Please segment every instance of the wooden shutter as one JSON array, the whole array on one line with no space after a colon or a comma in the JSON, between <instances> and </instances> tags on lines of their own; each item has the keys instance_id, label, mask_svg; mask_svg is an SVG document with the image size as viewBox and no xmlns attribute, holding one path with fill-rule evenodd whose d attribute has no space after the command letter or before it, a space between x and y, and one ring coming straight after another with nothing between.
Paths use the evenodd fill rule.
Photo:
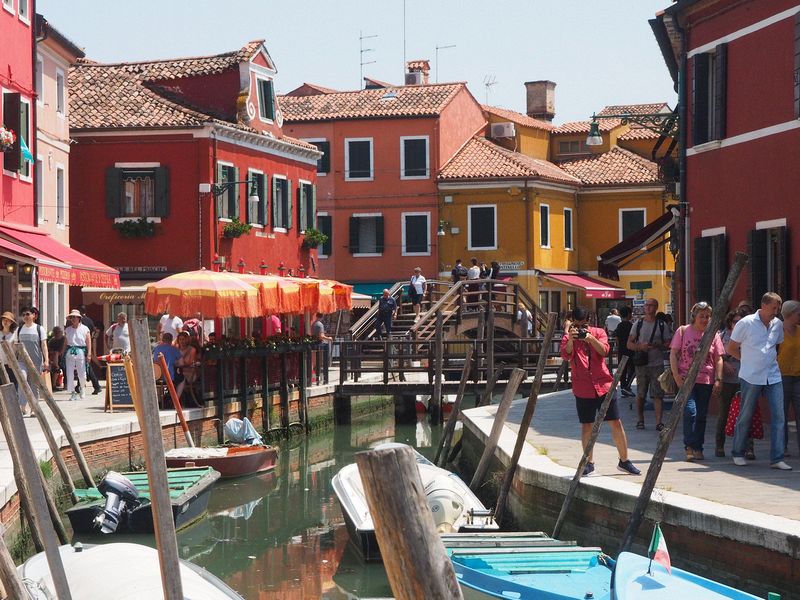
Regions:
<instances>
[{"instance_id":1,"label":"wooden shutter","mask_svg":"<svg viewBox=\"0 0 800 600\"><path fill-rule=\"evenodd\" d=\"M721 140L726 137L726 113L727 81L727 44L723 43L716 46L714 61L714 96L713 100L714 104L714 139Z\"/></svg>"},{"instance_id":2,"label":"wooden shutter","mask_svg":"<svg viewBox=\"0 0 800 600\"><path fill-rule=\"evenodd\" d=\"M155 177L155 197L154 216L161 217L165 217L169 216L169 172L167 167L157 167L154 169Z\"/></svg>"},{"instance_id":3,"label":"wooden shutter","mask_svg":"<svg viewBox=\"0 0 800 600\"><path fill-rule=\"evenodd\" d=\"M298 228L301 232L306 230L306 216L306 184L300 183L298 187Z\"/></svg>"},{"instance_id":4,"label":"wooden shutter","mask_svg":"<svg viewBox=\"0 0 800 600\"><path fill-rule=\"evenodd\" d=\"M311 200L310 205L310 209L309 226L313 228L318 228L317 221L317 214L316 191L316 186L311 184L310 189Z\"/></svg>"},{"instance_id":5,"label":"wooden shutter","mask_svg":"<svg viewBox=\"0 0 800 600\"><path fill-rule=\"evenodd\" d=\"M767 248L768 230L764 229L762 230L751 230L748 234L748 252L750 256L750 261L749 265L750 273L750 282L748 294L752 307L759 307L761 298L768 290L768 277Z\"/></svg>"},{"instance_id":6,"label":"wooden shutter","mask_svg":"<svg viewBox=\"0 0 800 600\"><path fill-rule=\"evenodd\" d=\"M697 145L708 141L708 97L709 55L706 53L698 53L693 58L692 104L692 144Z\"/></svg>"},{"instance_id":7,"label":"wooden shutter","mask_svg":"<svg viewBox=\"0 0 800 600\"><path fill-rule=\"evenodd\" d=\"M359 228L360 224L359 221L359 217L350 216L349 221L349 249L352 255L353 254L357 253L359 249L359 232L360 234Z\"/></svg>"},{"instance_id":8,"label":"wooden shutter","mask_svg":"<svg viewBox=\"0 0 800 600\"><path fill-rule=\"evenodd\" d=\"M774 291L780 295L784 300L791 296L789 288L789 271L788 236L786 227L779 227L771 230L774 240L774 263L775 267L774 276Z\"/></svg>"},{"instance_id":9,"label":"wooden shutter","mask_svg":"<svg viewBox=\"0 0 800 600\"><path fill-rule=\"evenodd\" d=\"M262 174L256 174L255 176L257 183L258 192L260 201L258 207L258 223L265 226L268 224L269 207L268 200L268 192L266 184L266 175Z\"/></svg>"},{"instance_id":10,"label":"wooden shutter","mask_svg":"<svg viewBox=\"0 0 800 600\"><path fill-rule=\"evenodd\" d=\"M727 238L725 234L720 234L710 238L711 240L711 248L713 264L712 269L712 294L709 301L715 303L719 297L728 273L727 246Z\"/></svg>"},{"instance_id":11,"label":"wooden shutter","mask_svg":"<svg viewBox=\"0 0 800 600\"><path fill-rule=\"evenodd\" d=\"M121 216L121 177L122 169L111 167L106 170L106 215L110 218L115 218Z\"/></svg>"},{"instance_id":12,"label":"wooden shutter","mask_svg":"<svg viewBox=\"0 0 800 600\"><path fill-rule=\"evenodd\" d=\"M215 197L216 211L216 219L226 216L223 203L226 197L226 193L222 193ZM218 163L216 166L216 176L215 180L217 184L223 183L224 175L224 166Z\"/></svg>"},{"instance_id":13,"label":"wooden shutter","mask_svg":"<svg viewBox=\"0 0 800 600\"><path fill-rule=\"evenodd\" d=\"M293 203L292 184L292 180L286 180L286 184L284 196L285 200L285 214L284 218L286 225L285 225L287 229L291 229L293 224Z\"/></svg>"},{"instance_id":14,"label":"wooden shutter","mask_svg":"<svg viewBox=\"0 0 800 600\"><path fill-rule=\"evenodd\" d=\"M713 304L712 293L712 237L696 237L694 245L694 269L695 273L694 284L694 302L705 301Z\"/></svg>"},{"instance_id":15,"label":"wooden shutter","mask_svg":"<svg viewBox=\"0 0 800 600\"><path fill-rule=\"evenodd\" d=\"M375 221L375 232L376 248L376 252L380 254L384 251L384 216L377 216L379 217L374 217Z\"/></svg>"},{"instance_id":16,"label":"wooden shutter","mask_svg":"<svg viewBox=\"0 0 800 600\"><path fill-rule=\"evenodd\" d=\"M282 224L280 216L282 199L281 201L278 188L280 180L274 177L273 176L272 195L273 208L272 219L272 223L273 227L281 227Z\"/></svg>"},{"instance_id":17,"label":"wooden shutter","mask_svg":"<svg viewBox=\"0 0 800 600\"><path fill-rule=\"evenodd\" d=\"M228 215L230 219L239 218L240 214L240 190L241 184L235 184L228 186ZM239 181L239 168L233 167L228 171L231 173L231 177L230 181L233 182Z\"/></svg>"},{"instance_id":18,"label":"wooden shutter","mask_svg":"<svg viewBox=\"0 0 800 600\"><path fill-rule=\"evenodd\" d=\"M19 126L21 118L21 95L18 93L3 93L3 123L6 128L10 128L14 132L16 139L11 149L3 153L3 168L8 171L16 172L20 169L21 159L20 143L19 139L20 135Z\"/></svg>"},{"instance_id":19,"label":"wooden shutter","mask_svg":"<svg viewBox=\"0 0 800 600\"><path fill-rule=\"evenodd\" d=\"M800 118L800 13L796 13L794 21L794 112L795 118Z\"/></svg>"},{"instance_id":20,"label":"wooden shutter","mask_svg":"<svg viewBox=\"0 0 800 600\"><path fill-rule=\"evenodd\" d=\"M273 81L266 81L264 87L264 98L266 110L266 115L267 119L274 120L275 116L274 104L273 85Z\"/></svg>"}]
</instances>

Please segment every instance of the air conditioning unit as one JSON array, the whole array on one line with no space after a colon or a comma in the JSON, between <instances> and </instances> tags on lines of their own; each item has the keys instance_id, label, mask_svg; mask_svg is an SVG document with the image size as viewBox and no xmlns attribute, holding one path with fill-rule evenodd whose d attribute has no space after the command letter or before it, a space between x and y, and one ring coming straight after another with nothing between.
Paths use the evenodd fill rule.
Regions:
<instances>
[{"instance_id":1,"label":"air conditioning unit","mask_svg":"<svg viewBox=\"0 0 800 600\"><path fill-rule=\"evenodd\" d=\"M515 124L511 122L500 122L498 123L492 123L490 130L490 137L495 138L511 138L515 137Z\"/></svg>"},{"instance_id":2,"label":"air conditioning unit","mask_svg":"<svg viewBox=\"0 0 800 600\"><path fill-rule=\"evenodd\" d=\"M414 71L405 74L405 85L421 85L423 82L423 73L419 71Z\"/></svg>"}]
</instances>

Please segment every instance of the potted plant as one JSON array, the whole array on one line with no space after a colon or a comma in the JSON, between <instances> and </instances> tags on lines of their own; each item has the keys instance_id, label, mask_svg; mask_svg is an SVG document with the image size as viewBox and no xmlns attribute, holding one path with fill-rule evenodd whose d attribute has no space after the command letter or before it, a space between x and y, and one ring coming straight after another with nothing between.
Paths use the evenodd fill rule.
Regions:
<instances>
[{"instance_id":1,"label":"potted plant","mask_svg":"<svg viewBox=\"0 0 800 600\"><path fill-rule=\"evenodd\" d=\"M149 221L145 216L138 219L127 220L115 223L113 226L124 238L140 238L153 237L156 233L157 225L155 222Z\"/></svg>"},{"instance_id":2,"label":"potted plant","mask_svg":"<svg viewBox=\"0 0 800 600\"><path fill-rule=\"evenodd\" d=\"M234 217L231 222L227 223L226 224L223 229L223 236L227 238L237 238L249 233L252 228L252 226L246 223L241 222L238 217Z\"/></svg>"},{"instance_id":3,"label":"potted plant","mask_svg":"<svg viewBox=\"0 0 800 600\"><path fill-rule=\"evenodd\" d=\"M13 131L4 127L0 127L0 150L4 152L11 150L16 140L16 137Z\"/></svg>"},{"instance_id":4,"label":"potted plant","mask_svg":"<svg viewBox=\"0 0 800 600\"><path fill-rule=\"evenodd\" d=\"M320 245L325 243L328 239L328 236L319 230L314 228L306 228L304 236L303 246L307 248L316 248Z\"/></svg>"}]
</instances>

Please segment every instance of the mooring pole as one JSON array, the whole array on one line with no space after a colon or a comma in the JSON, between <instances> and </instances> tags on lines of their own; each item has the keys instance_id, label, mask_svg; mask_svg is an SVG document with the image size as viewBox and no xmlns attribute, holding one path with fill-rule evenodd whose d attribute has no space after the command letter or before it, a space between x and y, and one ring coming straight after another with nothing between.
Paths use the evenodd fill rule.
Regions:
<instances>
[{"instance_id":1,"label":"mooring pole","mask_svg":"<svg viewBox=\"0 0 800 600\"><path fill-rule=\"evenodd\" d=\"M454 404L443 434L441 442L434 459L434 464L440 464L440 456L442 459L441 464L445 463L449 454L450 447L456 423L459 417L461 406L466 389L466 385L469 378L473 354L473 348L471 344L467 349L458 390Z\"/></svg>"}]
</instances>

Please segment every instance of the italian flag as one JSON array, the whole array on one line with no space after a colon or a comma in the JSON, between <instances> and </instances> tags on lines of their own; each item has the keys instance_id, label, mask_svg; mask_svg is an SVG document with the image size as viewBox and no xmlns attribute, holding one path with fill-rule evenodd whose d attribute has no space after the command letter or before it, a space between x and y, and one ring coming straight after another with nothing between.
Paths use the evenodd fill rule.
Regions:
<instances>
[{"instance_id":1,"label":"italian flag","mask_svg":"<svg viewBox=\"0 0 800 600\"><path fill-rule=\"evenodd\" d=\"M665 539L660 528L660 524L656 522L648 551L648 556L652 562L654 560L659 563L660 563L666 568L667 572L671 574L671 562Z\"/></svg>"}]
</instances>

